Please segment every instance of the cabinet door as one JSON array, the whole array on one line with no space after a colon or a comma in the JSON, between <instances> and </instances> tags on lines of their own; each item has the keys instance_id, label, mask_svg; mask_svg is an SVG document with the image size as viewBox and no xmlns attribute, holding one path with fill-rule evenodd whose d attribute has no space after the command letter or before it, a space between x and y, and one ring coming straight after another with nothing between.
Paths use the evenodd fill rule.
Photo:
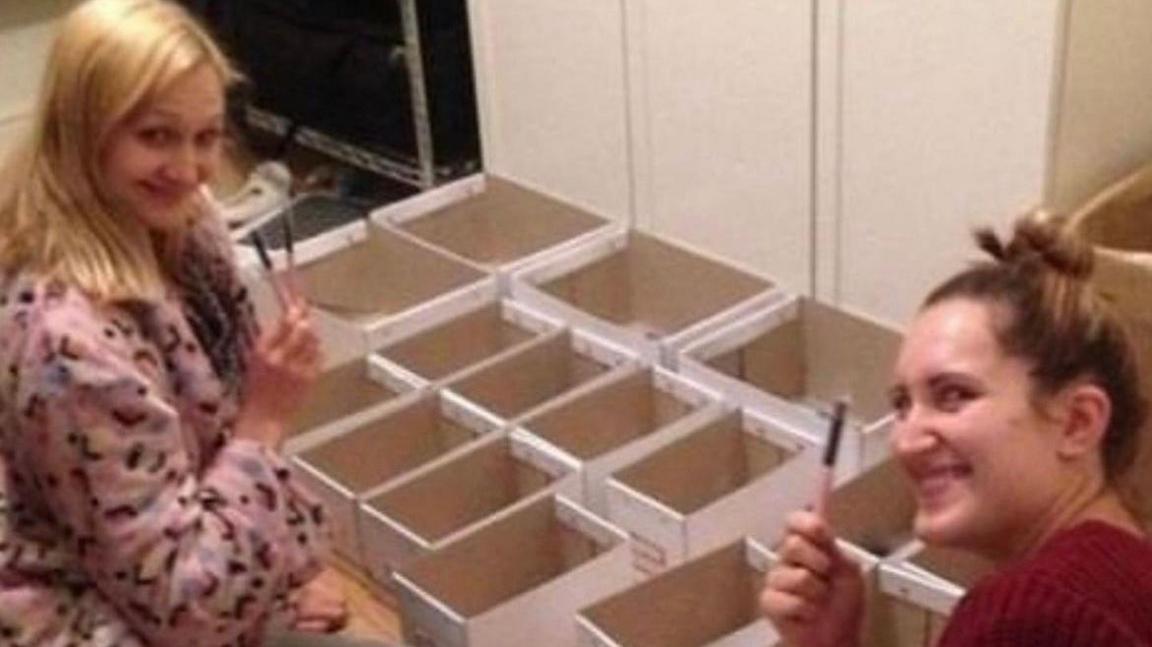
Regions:
<instances>
[{"instance_id":1,"label":"cabinet door","mask_svg":"<svg viewBox=\"0 0 1152 647\"><path fill-rule=\"evenodd\" d=\"M842 304L893 321L905 321L932 286L976 256L969 232L974 225L1003 224L1040 203L1045 180L1054 76L1063 2L1056 0L971 0L963 3L944 0L838 0L842 27L839 184L840 208L834 245L838 296Z\"/></svg>"},{"instance_id":2,"label":"cabinet door","mask_svg":"<svg viewBox=\"0 0 1152 647\"><path fill-rule=\"evenodd\" d=\"M1139 166L1152 161L1152 41L1147 34L1152 21L1152 2L1133 2L1129 0L1071 0L1064 51L1063 82L1057 105L1060 111L1047 204L1055 211L1074 210L1098 192Z\"/></svg>"},{"instance_id":3,"label":"cabinet door","mask_svg":"<svg viewBox=\"0 0 1152 647\"><path fill-rule=\"evenodd\" d=\"M812 2L791 0L725 0L717 3L694 0L628 0L626 16L637 220L638 226L767 275L796 291L808 292L810 285L812 119Z\"/></svg>"},{"instance_id":4,"label":"cabinet door","mask_svg":"<svg viewBox=\"0 0 1152 647\"><path fill-rule=\"evenodd\" d=\"M4 81L0 86L0 156L9 148L29 124L43 70L57 26L58 18L75 4L75 0L0 0L0 58Z\"/></svg>"},{"instance_id":5,"label":"cabinet door","mask_svg":"<svg viewBox=\"0 0 1152 647\"><path fill-rule=\"evenodd\" d=\"M622 17L620 0L469 0L478 98L481 116L482 152L486 169L611 217L626 219L630 216L629 179L626 126Z\"/></svg>"}]
</instances>

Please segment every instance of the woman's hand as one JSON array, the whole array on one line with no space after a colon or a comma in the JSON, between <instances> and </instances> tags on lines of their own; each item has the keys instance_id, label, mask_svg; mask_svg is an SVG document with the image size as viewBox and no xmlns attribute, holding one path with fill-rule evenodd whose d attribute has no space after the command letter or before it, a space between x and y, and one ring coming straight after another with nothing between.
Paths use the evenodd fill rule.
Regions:
<instances>
[{"instance_id":1,"label":"woman's hand","mask_svg":"<svg viewBox=\"0 0 1152 647\"><path fill-rule=\"evenodd\" d=\"M236 428L236 437L255 439L276 448L279 444L287 427L319 373L323 358L318 338L311 324L308 305L301 297L288 302L281 318L260 336L248 359L248 371L244 394Z\"/></svg>"},{"instance_id":2,"label":"woman's hand","mask_svg":"<svg viewBox=\"0 0 1152 647\"><path fill-rule=\"evenodd\" d=\"M864 582L859 566L840 552L826 522L811 512L796 512L789 516L784 538L777 549L779 561L769 572L760 599L763 612L787 644L796 647L854 647L859 645L864 606Z\"/></svg>"},{"instance_id":3,"label":"woman's hand","mask_svg":"<svg viewBox=\"0 0 1152 647\"><path fill-rule=\"evenodd\" d=\"M293 596L292 602L295 613L292 630L317 633L330 633L342 630L348 624L349 616L346 599L331 571L325 571L296 591Z\"/></svg>"}]
</instances>

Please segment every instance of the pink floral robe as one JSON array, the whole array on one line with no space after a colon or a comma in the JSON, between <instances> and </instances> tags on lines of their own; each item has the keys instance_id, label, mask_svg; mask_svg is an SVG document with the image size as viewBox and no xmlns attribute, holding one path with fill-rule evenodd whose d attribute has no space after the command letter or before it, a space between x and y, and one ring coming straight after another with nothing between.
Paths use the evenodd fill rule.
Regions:
<instances>
[{"instance_id":1,"label":"pink floral robe","mask_svg":"<svg viewBox=\"0 0 1152 647\"><path fill-rule=\"evenodd\" d=\"M187 298L174 297L159 303L111 304L95 302L77 290L33 275L0 276L0 645L173 646L259 645L266 624L285 608L289 593L317 573L323 516L314 500L297 488L283 460L261 444L231 437L237 387L221 377L205 350L210 335L194 334ZM255 329L246 293L235 277L226 237L211 224L195 230L186 260L212 284L212 292L237 313L225 334L251 337Z\"/></svg>"}]
</instances>

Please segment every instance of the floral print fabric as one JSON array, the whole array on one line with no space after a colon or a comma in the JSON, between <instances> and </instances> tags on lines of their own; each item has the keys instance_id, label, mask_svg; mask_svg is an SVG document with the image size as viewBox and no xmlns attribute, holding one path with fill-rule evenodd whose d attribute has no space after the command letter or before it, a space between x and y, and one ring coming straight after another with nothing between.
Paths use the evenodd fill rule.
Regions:
<instances>
[{"instance_id":1,"label":"floral print fabric","mask_svg":"<svg viewBox=\"0 0 1152 647\"><path fill-rule=\"evenodd\" d=\"M231 437L237 405L235 389L220 379L186 315L187 300L178 295L159 303L110 304L95 302L73 288L35 276L15 275L0 278L0 645L174 646L258 645L275 609L286 609L289 593L317 573L324 523L316 501L297 487L282 459L260 443ZM204 226L189 243L199 245L198 270L212 273L214 289L236 308L235 334L251 335L254 326L245 290L235 279L223 234Z\"/></svg>"}]
</instances>

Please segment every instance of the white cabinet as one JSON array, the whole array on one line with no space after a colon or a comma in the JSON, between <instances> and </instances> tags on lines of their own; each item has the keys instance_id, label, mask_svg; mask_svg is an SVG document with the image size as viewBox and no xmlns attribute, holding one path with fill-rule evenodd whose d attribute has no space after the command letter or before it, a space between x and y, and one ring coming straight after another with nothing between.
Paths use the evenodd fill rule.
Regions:
<instances>
[{"instance_id":1,"label":"white cabinet","mask_svg":"<svg viewBox=\"0 0 1152 647\"><path fill-rule=\"evenodd\" d=\"M631 201L622 7L618 0L468 0L481 123L483 157L485 168L612 218L629 219Z\"/></svg>"},{"instance_id":2,"label":"white cabinet","mask_svg":"<svg viewBox=\"0 0 1152 647\"><path fill-rule=\"evenodd\" d=\"M6 149L26 122L31 112L57 19L77 0L3 0L0 4L0 58L5 82L0 83L0 154Z\"/></svg>"},{"instance_id":3,"label":"white cabinet","mask_svg":"<svg viewBox=\"0 0 1152 647\"><path fill-rule=\"evenodd\" d=\"M841 1L838 175L834 189L839 191L839 212L829 219L836 224L837 244L830 264L835 266L831 294L821 294L854 309L900 323L911 314L931 287L975 256L970 234L972 226L1006 222L1040 202L1044 187L1061 3L1054 0L976 0L965 2L907 0Z\"/></svg>"},{"instance_id":4,"label":"white cabinet","mask_svg":"<svg viewBox=\"0 0 1152 647\"><path fill-rule=\"evenodd\" d=\"M811 281L812 1L786 0L727 0L721 4L686 0L470 0L485 160L487 169L732 262L777 279L794 290L808 291Z\"/></svg>"},{"instance_id":5,"label":"white cabinet","mask_svg":"<svg viewBox=\"0 0 1152 647\"><path fill-rule=\"evenodd\" d=\"M839 0L839 93L836 185L817 187L817 192L838 191L838 211L826 220L837 223L833 251L820 247L821 271L833 274L823 295L839 303L895 322L906 320L932 286L977 256L969 232L976 225L1005 225L1025 211L1041 206L1058 210L1071 208L1152 155L1152 40L1146 36L1152 20L1152 4L1133 0L983 0L966 2L891 0L860 2Z\"/></svg>"},{"instance_id":6,"label":"white cabinet","mask_svg":"<svg viewBox=\"0 0 1152 647\"><path fill-rule=\"evenodd\" d=\"M807 292L810 286L813 93L812 2L791 0L727 0L718 3L695 0L629 0L626 37L629 55L637 226L777 279L789 289Z\"/></svg>"},{"instance_id":7,"label":"white cabinet","mask_svg":"<svg viewBox=\"0 0 1152 647\"><path fill-rule=\"evenodd\" d=\"M789 287L891 322L905 322L930 287L977 256L969 235L973 225L1003 225L1039 205L1067 209L1152 154L1152 4L1143 0L722 0L706 2L683 0L471 0L480 22L474 30L488 167L772 277Z\"/></svg>"},{"instance_id":8,"label":"white cabinet","mask_svg":"<svg viewBox=\"0 0 1152 647\"><path fill-rule=\"evenodd\" d=\"M1060 112L1056 123L1052 173L1046 202L1056 209L1066 210L1074 207L1115 179L1152 160L1152 39L1148 36L1152 23L1152 3L1145 0L1076 0L1071 7L1065 32L1063 79L1056 100Z\"/></svg>"}]
</instances>

